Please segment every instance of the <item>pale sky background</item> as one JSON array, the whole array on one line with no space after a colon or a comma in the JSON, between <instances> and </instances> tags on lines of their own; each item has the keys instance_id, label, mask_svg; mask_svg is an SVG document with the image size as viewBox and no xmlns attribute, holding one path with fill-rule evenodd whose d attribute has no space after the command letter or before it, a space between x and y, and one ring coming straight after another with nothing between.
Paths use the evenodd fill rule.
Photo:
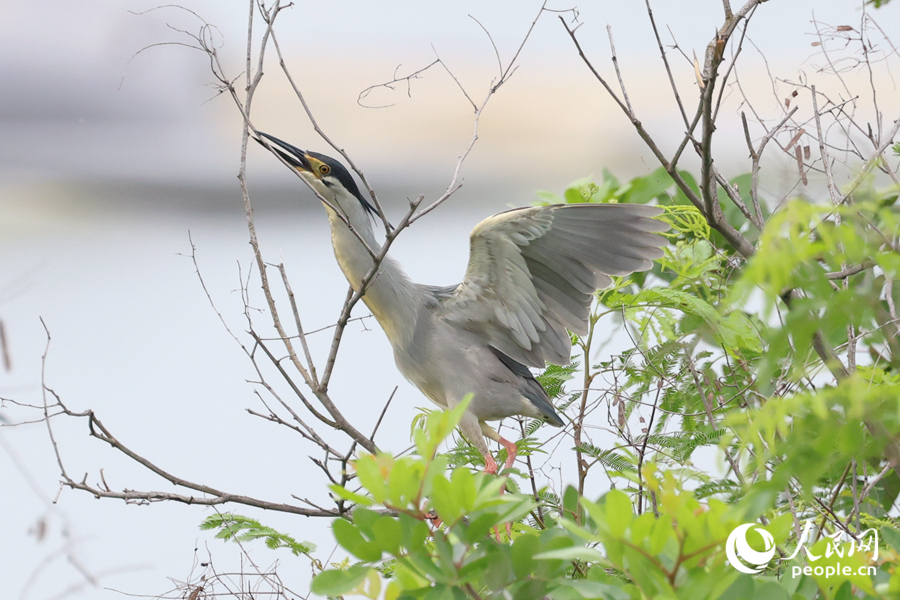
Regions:
<instances>
[{"instance_id":1,"label":"pale sky background","mask_svg":"<svg viewBox=\"0 0 900 600\"><path fill-rule=\"evenodd\" d=\"M46 381L76 410L92 408L123 441L177 475L246 495L290 502L292 494L323 498L325 485L307 459L308 449L290 432L246 415L245 408L260 408L253 395L251 366L220 324L201 289L190 258L189 230L213 299L232 328L243 330L237 264L246 272L250 255L237 181L241 121L229 97L216 94L204 55L181 46L145 46L189 40L174 29L198 32L199 20L181 9L165 8L137 16L155 3L109 0L0 2L0 236L0 318L5 326L14 368L0 372L0 397L39 404L44 319L52 334ZM392 107L373 109L357 105L359 91L429 64L437 52L475 101L482 100L498 70L494 50L475 18L490 32L504 63L511 58L540 7L536 2L300 2L279 16L278 33L291 69L322 126L368 174L395 221L409 197L439 194L472 135L472 110L452 79L437 66L407 87L372 92L367 101ZM650 172L657 166L629 124L585 68L555 16L544 14L519 58L519 69L483 112L478 141L462 170L465 187L438 213L414 226L396 245L394 253L416 281L445 285L459 280L464 270L470 229L481 219L507 206L527 204L539 188L560 192L568 182L608 168L623 179ZM51 510L43 502L58 496L58 472L42 424L0 429L0 508L8 519L0 532L0 597L120 599L110 588L133 594L159 595L189 575L196 547L205 560L207 543L218 565L236 566L239 552L196 528L209 509L161 504L140 508L64 490ZM262 244L268 260L286 262L308 330L333 323L347 286L332 257L325 215L281 164L254 147L248 166ZM813 22L858 27L862 11L853 1L773 0L761 6L752 24L740 63L741 82L762 119L779 120L790 85L770 82L762 52L774 77L809 81L836 97L844 93L835 78L822 74ZM683 132L642 2L601 1L579 6L581 45L616 89L605 25L611 25L624 78L637 114L668 153ZM396 384L400 387L377 440L390 451L406 447L410 418L426 400L398 376L385 338L373 322L371 330L350 326L336 374L332 396L365 431ZM112 488L175 490L89 438L81 422L56 425L69 471L96 483L100 468ZM252 114L257 127L302 147L325 151L271 59ZM701 55L721 18L720 0L666 1L652 5L666 46L675 38L686 55ZM231 78L242 73L247 3L190 0L182 4L216 26L219 52ZM731 177L748 170L736 89L725 101L716 142L720 167ZM318 543L323 561L333 546L326 522L235 508L297 537ZM900 99L889 62L876 64L877 99L887 125L900 114ZM309 571L305 562L258 546L251 555L265 567L277 559L301 590ZM778 199L794 168L771 147L765 188ZM697 92L692 66L676 50L669 54L684 101L691 108ZM900 1L872 13L886 33L900 43ZM849 87L861 95L859 119L874 121L866 79L848 75ZM61 553L69 535L77 561L100 582L93 586ZM35 415L6 404L0 414L18 422ZM312 341L320 357L329 341L320 335ZM41 520L48 527L42 541L33 533ZM565 443L548 470L566 459ZM809 110L808 96L793 100Z\"/></svg>"}]
</instances>

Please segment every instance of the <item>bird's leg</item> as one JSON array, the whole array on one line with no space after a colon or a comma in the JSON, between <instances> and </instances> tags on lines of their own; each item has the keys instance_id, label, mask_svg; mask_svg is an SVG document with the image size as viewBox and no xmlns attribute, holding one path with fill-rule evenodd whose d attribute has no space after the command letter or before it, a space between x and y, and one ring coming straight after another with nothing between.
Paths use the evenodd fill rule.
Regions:
<instances>
[{"instance_id":1,"label":"bird's leg","mask_svg":"<svg viewBox=\"0 0 900 600\"><path fill-rule=\"evenodd\" d=\"M480 423L482 433L486 437L501 444L507 451L507 458L505 462L504 468L507 469L511 468L515 461L517 454L517 447L515 443L505 439L496 431L485 423ZM486 466L485 472L492 474L497 473L497 466L495 461L489 454L482 451L482 454L485 456ZM487 470L493 465L493 470Z\"/></svg>"},{"instance_id":2,"label":"bird's leg","mask_svg":"<svg viewBox=\"0 0 900 600\"><path fill-rule=\"evenodd\" d=\"M517 456L517 447L515 443L498 436L499 437L498 441L506 448L508 454L507 458L505 462L504 468L507 469L511 468L514 463Z\"/></svg>"},{"instance_id":3,"label":"bird's leg","mask_svg":"<svg viewBox=\"0 0 900 600\"><path fill-rule=\"evenodd\" d=\"M507 451L507 458L504 465L505 470L511 468L515 461L517 454L517 447L515 443L505 439L496 431L484 423L480 423L481 429L484 436L501 444ZM489 451L484 454L486 467L484 472L490 474L496 474L498 470L498 466ZM511 541L511 532L512 528L511 523L507 522L505 525L507 536ZM494 526L494 533L497 543L501 542L498 528ZM505 493L505 484L500 490L500 494Z\"/></svg>"},{"instance_id":4,"label":"bird's leg","mask_svg":"<svg viewBox=\"0 0 900 600\"><path fill-rule=\"evenodd\" d=\"M483 453L483 455L485 462L485 467L483 472L490 475L496 474L498 471L498 465L490 452Z\"/></svg>"}]
</instances>

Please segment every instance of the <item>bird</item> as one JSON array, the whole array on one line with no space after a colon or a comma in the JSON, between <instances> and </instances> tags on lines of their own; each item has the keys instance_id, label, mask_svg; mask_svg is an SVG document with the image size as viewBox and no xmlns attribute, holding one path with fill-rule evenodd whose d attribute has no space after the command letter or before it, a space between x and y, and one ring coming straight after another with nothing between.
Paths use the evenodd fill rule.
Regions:
<instances>
[{"instance_id":1,"label":"bird","mask_svg":"<svg viewBox=\"0 0 900 600\"><path fill-rule=\"evenodd\" d=\"M530 368L569 364L572 343L568 331L585 336L595 291L610 285L611 277L651 269L653 260L662 257L666 239L658 234L670 228L657 218L664 210L650 205L583 203L513 208L484 219L471 231L469 262L461 284L443 287L413 283L390 254L386 254L361 297L389 339L398 370L428 398L442 409L453 408L471 394L471 400L456 428L484 456L484 472L495 475L499 469L485 438L500 443L507 451L505 469L513 467L518 446L486 423L518 415L542 420L558 428L566 425ZM382 250L372 226L377 211L361 193L349 171L339 161L314 151L305 151L266 133L257 132L257 141L281 157L321 196L327 213L335 258L356 293L375 264L371 251L377 254Z\"/></svg>"}]
</instances>

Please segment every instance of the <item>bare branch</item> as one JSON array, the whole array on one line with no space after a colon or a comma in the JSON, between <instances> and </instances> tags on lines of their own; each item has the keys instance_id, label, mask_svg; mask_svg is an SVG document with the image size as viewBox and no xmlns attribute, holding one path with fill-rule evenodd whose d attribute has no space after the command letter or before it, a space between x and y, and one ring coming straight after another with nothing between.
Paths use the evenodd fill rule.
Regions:
<instances>
[{"instance_id":1,"label":"bare branch","mask_svg":"<svg viewBox=\"0 0 900 600\"><path fill-rule=\"evenodd\" d=\"M795 106L785 116L771 131L767 130L755 151L750 138L749 130L747 125L746 116L742 112L742 118L746 140L749 148L752 160L750 193L757 221L762 226L763 220L758 193L759 181L759 174L762 155L768 143L778 133L797 111L799 107Z\"/></svg>"},{"instance_id":2,"label":"bare branch","mask_svg":"<svg viewBox=\"0 0 900 600\"><path fill-rule=\"evenodd\" d=\"M376 194L362 170L358 168L356 164L345 150L337 145L320 127L298 86L296 84L288 69L276 37L273 31L272 38L281 67L284 74L305 111L310 122L316 132L327 143L345 159L351 168L360 178L367 190L385 229L386 234L390 233L392 228L383 210Z\"/></svg>"},{"instance_id":3,"label":"bare branch","mask_svg":"<svg viewBox=\"0 0 900 600\"><path fill-rule=\"evenodd\" d=\"M382 87L392 90L394 89L393 84L401 82L407 82L407 94L411 96L411 88L410 83L412 79L417 79L419 75L437 64L441 63L440 59L437 59L424 67L415 71L408 76L400 77L396 77L396 69L394 79L387 82L370 86L360 92L357 99L357 103L365 108L385 108L395 105L393 104L374 106L367 105L362 102L373 90Z\"/></svg>"},{"instance_id":4,"label":"bare branch","mask_svg":"<svg viewBox=\"0 0 900 600\"><path fill-rule=\"evenodd\" d=\"M607 31L611 52L611 58L620 86L625 104L626 104L629 114L633 114L633 110L625 88L618 62L615 48L611 25L607 24Z\"/></svg>"},{"instance_id":5,"label":"bare branch","mask_svg":"<svg viewBox=\"0 0 900 600\"><path fill-rule=\"evenodd\" d=\"M283 263L279 263L278 268L282 278L283 284L288 295L289 300L298 332L298 336L309 368L309 373L301 372L305 380L311 381L314 386L318 386L318 380L316 370L302 325L295 297L287 276L286 270Z\"/></svg>"},{"instance_id":6,"label":"bare branch","mask_svg":"<svg viewBox=\"0 0 900 600\"><path fill-rule=\"evenodd\" d=\"M166 492L144 492L125 489L121 493L86 484L86 477L79 482L73 480L63 473L64 483L67 487L86 491L98 498L104 497L120 499L127 502L146 503L167 500L188 504L213 505L228 503L236 503L259 508L307 516L337 516L337 511L314 511L286 504L270 502L242 495L228 493L206 485L192 482L176 476L164 470L118 441L98 419L92 410L85 413L73 413L61 404L68 416L79 417L87 417L91 436L109 444L117 450L174 485L199 492L205 495L200 497Z\"/></svg>"},{"instance_id":7,"label":"bare branch","mask_svg":"<svg viewBox=\"0 0 900 600\"><path fill-rule=\"evenodd\" d=\"M817 133L817 138L821 157L826 176L828 190L834 205L842 204L843 199L835 184L831 166L831 161L827 152L824 136L821 123L820 114L818 109L817 96L815 85L811 85L811 94Z\"/></svg>"},{"instance_id":8,"label":"bare branch","mask_svg":"<svg viewBox=\"0 0 900 600\"><path fill-rule=\"evenodd\" d=\"M501 78L503 77L503 66L499 51L496 44L493 39L488 29L476 18L472 14L467 15L478 24L487 36L490 42L495 54L498 64L498 73Z\"/></svg>"},{"instance_id":9,"label":"bare branch","mask_svg":"<svg viewBox=\"0 0 900 600\"><path fill-rule=\"evenodd\" d=\"M665 50L660 39L656 24L650 4L649 0L645 0L647 11L649 17L660 54L663 61L668 79L677 104L685 125L689 131L693 129L690 125L670 67Z\"/></svg>"},{"instance_id":10,"label":"bare branch","mask_svg":"<svg viewBox=\"0 0 900 600\"><path fill-rule=\"evenodd\" d=\"M560 21L573 41L580 56L595 77L619 106L629 119L639 135L657 159L691 203L705 214L711 226L722 234L737 251L747 259L755 253L753 245L739 232L722 218L715 213L708 213L706 204L687 183L678 171L676 163L667 159L642 124L633 113L629 111L628 107L615 93L606 81L597 71L584 53L573 29L569 28L564 19L560 17ZM698 116L705 114L703 110L698 110ZM721 210L716 202L716 209L721 214ZM713 186L712 194L716 194ZM686 138L684 144L688 143Z\"/></svg>"}]
</instances>

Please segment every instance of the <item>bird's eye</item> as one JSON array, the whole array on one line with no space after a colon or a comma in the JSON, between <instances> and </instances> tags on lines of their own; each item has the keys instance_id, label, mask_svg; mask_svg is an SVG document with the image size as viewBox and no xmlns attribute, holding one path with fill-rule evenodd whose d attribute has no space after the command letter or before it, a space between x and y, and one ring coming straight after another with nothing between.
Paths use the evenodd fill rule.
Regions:
<instances>
[{"instance_id":1,"label":"bird's eye","mask_svg":"<svg viewBox=\"0 0 900 600\"><path fill-rule=\"evenodd\" d=\"M319 170L322 175L327 175L330 171L331 170L329 166L324 164L320 165Z\"/></svg>"}]
</instances>

